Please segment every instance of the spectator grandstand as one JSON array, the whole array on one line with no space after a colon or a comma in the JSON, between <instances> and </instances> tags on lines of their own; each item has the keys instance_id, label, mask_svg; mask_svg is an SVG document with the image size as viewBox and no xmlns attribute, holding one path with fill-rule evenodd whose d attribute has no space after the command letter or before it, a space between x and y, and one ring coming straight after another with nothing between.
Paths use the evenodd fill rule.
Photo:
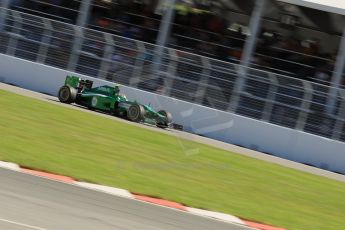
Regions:
<instances>
[{"instance_id":1,"label":"spectator grandstand","mask_svg":"<svg viewBox=\"0 0 345 230\"><path fill-rule=\"evenodd\" d=\"M256 54L252 64L254 67L294 77L308 80L328 85L333 72L336 48L324 50L319 39L305 37L287 36L281 34L292 29L287 28L284 32L265 28L265 24L261 34ZM246 25L239 24L235 21L231 21L206 9L191 9L193 10L177 10L177 12L172 34L169 45L170 47L234 63L238 63L240 59L246 37ZM99 0L94 2L92 16L89 21L88 27L126 37L152 43L156 41L161 15L155 13L156 9L154 4L143 1L107 1ZM17 0L12 3L12 8L20 11L71 23L75 23L80 4L78 0L71 1L55 0L45 1L31 0L23 1ZM320 31L320 28L304 28L302 24L299 30L308 29L314 32L339 36L341 31ZM228 9L234 16L241 14L233 9ZM345 24L343 20L340 24Z\"/></svg>"},{"instance_id":2,"label":"spectator grandstand","mask_svg":"<svg viewBox=\"0 0 345 230\"><path fill-rule=\"evenodd\" d=\"M337 109L331 114L326 113L330 79L334 68L334 59L340 39L339 27L326 30L327 25L320 28L310 19L299 19L305 22L292 26L277 20L270 14L272 7L276 10L284 7L275 1L270 1L264 21L255 55L251 61L243 87L243 91L237 91L235 85L239 78L238 70L246 38L250 33L248 27L249 16L254 4L243 5L238 0L217 2L224 5L209 6L177 7L175 19L169 41L169 48L164 48L158 72L154 61L156 42L161 16L154 1L94 1L86 30L75 26L81 1L47 0L10 1L10 10L6 11L6 18L0 40L0 52L25 59L128 85L145 90L226 111L231 111L241 115L335 139L345 141L345 129L343 117L345 107L342 93L334 99ZM345 25L344 16L320 13L325 17L336 19L340 27ZM81 45L77 53L73 53L74 40L81 39ZM239 105L233 107L231 103L237 96ZM218 8L225 8L225 12L219 12ZM317 39L313 39L314 34L319 35ZM329 25L333 24L330 18Z\"/></svg>"},{"instance_id":3,"label":"spectator grandstand","mask_svg":"<svg viewBox=\"0 0 345 230\"><path fill-rule=\"evenodd\" d=\"M345 21L343 17L302 7L295 7L299 17L293 18L296 22L295 26L286 25L281 29L281 19L274 15L266 13L255 56L251 63L253 67L277 73L328 85L332 76L336 53L342 31L338 29L345 25ZM169 42L169 47L233 63L239 63L245 40L248 33L248 18L253 7L253 1L249 1L245 6L238 1L234 0L232 4L228 4L223 1L218 1L221 5L209 6L197 5L176 8L176 16ZM98 0L93 2L92 15L88 22L88 27L94 29L155 44L161 18L157 5L157 1L116 1ZM69 23L75 23L80 5L80 0L67 1L63 0L16 0L11 2L11 8L20 11ZM285 5L280 4L275 1L270 1L269 7L282 14L288 15L289 11ZM317 39L315 34L320 35L324 40ZM322 22L318 17L327 22ZM337 25L335 29L335 20Z\"/></svg>"}]
</instances>

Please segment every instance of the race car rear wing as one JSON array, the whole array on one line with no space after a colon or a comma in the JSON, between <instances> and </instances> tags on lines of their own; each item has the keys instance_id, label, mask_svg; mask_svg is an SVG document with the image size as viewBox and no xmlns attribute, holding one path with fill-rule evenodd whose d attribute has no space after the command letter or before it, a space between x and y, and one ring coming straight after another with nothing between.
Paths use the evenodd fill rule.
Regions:
<instances>
[{"instance_id":1,"label":"race car rear wing","mask_svg":"<svg viewBox=\"0 0 345 230\"><path fill-rule=\"evenodd\" d=\"M80 90L87 88L87 89L91 89L93 85L93 81L81 79L81 78L74 76L66 76L65 83L65 85L67 85L77 89Z\"/></svg>"}]
</instances>

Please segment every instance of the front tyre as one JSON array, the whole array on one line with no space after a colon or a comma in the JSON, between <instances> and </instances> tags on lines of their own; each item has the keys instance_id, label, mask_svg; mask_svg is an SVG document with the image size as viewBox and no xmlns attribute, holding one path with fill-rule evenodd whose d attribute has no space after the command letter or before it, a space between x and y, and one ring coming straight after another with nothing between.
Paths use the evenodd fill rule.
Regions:
<instances>
[{"instance_id":1,"label":"front tyre","mask_svg":"<svg viewBox=\"0 0 345 230\"><path fill-rule=\"evenodd\" d=\"M145 114L145 110L143 106L138 104L134 104L130 106L127 112L127 118L131 121L136 122L140 122L144 120Z\"/></svg>"},{"instance_id":2,"label":"front tyre","mask_svg":"<svg viewBox=\"0 0 345 230\"><path fill-rule=\"evenodd\" d=\"M165 117L164 121L157 121L156 126L160 128L168 128L169 126L172 122L172 114L170 112L163 110L157 112L159 113L159 114Z\"/></svg>"},{"instance_id":3,"label":"front tyre","mask_svg":"<svg viewBox=\"0 0 345 230\"><path fill-rule=\"evenodd\" d=\"M58 98L60 102L69 104L75 102L77 94L77 90L75 88L66 85L61 87L58 94Z\"/></svg>"}]
</instances>

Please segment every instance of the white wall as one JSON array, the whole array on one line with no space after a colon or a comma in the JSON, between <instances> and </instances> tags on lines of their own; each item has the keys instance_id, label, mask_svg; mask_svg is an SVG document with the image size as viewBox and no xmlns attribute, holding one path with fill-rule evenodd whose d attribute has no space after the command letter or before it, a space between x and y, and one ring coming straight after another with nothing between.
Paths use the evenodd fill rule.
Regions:
<instances>
[{"instance_id":1,"label":"white wall","mask_svg":"<svg viewBox=\"0 0 345 230\"><path fill-rule=\"evenodd\" d=\"M172 113L175 123L182 124L187 131L199 134L222 141L243 146L248 148L270 153L280 157L325 168L334 171L345 173L345 143L332 140L275 125L225 112L151 93L124 86L120 89L126 94L129 99L136 99L140 102L146 104L150 103L156 109L167 109ZM0 80L7 83L11 83L29 89L40 92L56 95L60 86L62 86L66 75L73 74L67 71L23 60L0 54ZM96 86L106 84L114 85L112 83L89 77L83 76L94 81Z\"/></svg>"}]
</instances>

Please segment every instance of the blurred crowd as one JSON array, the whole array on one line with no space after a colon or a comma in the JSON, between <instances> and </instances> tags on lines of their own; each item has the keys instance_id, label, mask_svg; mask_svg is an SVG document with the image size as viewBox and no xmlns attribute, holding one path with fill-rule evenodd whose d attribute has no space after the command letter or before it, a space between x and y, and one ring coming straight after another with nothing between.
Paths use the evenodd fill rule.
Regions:
<instances>
[{"instance_id":1,"label":"blurred crowd","mask_svg":"<svg viewBox=\"0 0 345 230\"><path fill-rule=\"evenodd\" d=\"M320 43L319 39L309 40L301 40L294 37L284 37L273 31L263 31L259 41L257 52L257 56L261 57L260 62L261 65L278 69L288 72L291 72L300 78L314 81L319 83L328 84L331 79L336 56L334 54L321 52Z\"/></svg>"},{"instance_id":2,"label":"blurred crowd","mask_svg":"<svg viewBox=\"0 0 345 230\"><path fill-rule=\"evenodd\" d=\"M229 62L238 63L241 58L245 40L248 34L248 28L244 25L229 22L224 18L210 12L202 11L197 12L183 9L177 9L174 23L168 45L174 48ZM259 38L256 54L251 62L253 67L267 70L282 74L309 80L324 84L329 84L334 66L335 55L321 52L319 39L301 40L294 37L284 37L277 31L271 31L264 28ZM126 37L151 43L155 43L159 29L161 16L152 4L143 4L143 1L119 1L115 4L111 1L95 0L88 27ZM47 17L49 14L52 18L75 23L81 1L59 0L12 0L12 7Z\"/></svg>"}]
</instances>

